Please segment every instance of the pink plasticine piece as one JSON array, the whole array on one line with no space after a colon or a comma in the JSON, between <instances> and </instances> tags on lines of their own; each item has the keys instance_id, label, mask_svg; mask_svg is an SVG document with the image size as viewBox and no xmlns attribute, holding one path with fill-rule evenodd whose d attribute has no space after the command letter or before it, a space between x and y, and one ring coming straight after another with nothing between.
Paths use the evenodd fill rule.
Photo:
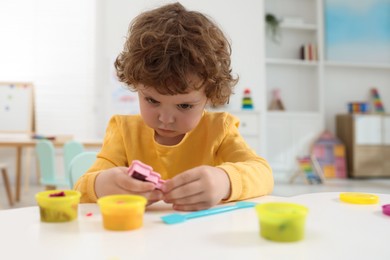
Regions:
<instances>
[{"instance_id":1,"label":"pink plasticine piece","mask_svg":"<svg viewBox=\"0 0 390 260\"><path fill-rule=\"evenodd\" d=\"M158 173L153 171L153 168L150 166L145 164L138 160L133 160L132 164L130 166L128 171L128 175L139 180L151 182L155 184L157 189L161 189L162 185L165 181L161 179L161 175Z\"/></svg>"}]
</instances>

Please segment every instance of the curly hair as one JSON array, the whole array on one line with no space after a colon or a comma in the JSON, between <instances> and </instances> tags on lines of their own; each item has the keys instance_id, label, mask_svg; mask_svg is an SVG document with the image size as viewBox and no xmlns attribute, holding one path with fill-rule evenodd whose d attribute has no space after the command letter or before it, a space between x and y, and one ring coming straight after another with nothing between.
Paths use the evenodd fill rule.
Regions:
<instances>
[{"instance_id":1,"label":"curly hair","mask_svg":"<svg viewBox=\"0 0 390 260\"><path fill-rule=\"evenodd\" d=\"M193 89L197 90L204 87L205 94L213 106L226 104L239 78L232 77L231 62L231 46L224 34L212 20L200 12L188 11L179 3L173 3L140 14L131 22L123 51L118 56L114 64L119 80L127 85L131 90L136 91L138 83L149 87L153 87L158 93L166 95L184 94ZM200 78L202 84L198 88L189 83L189 74L194 74Z\"/></svg>"}]
</instances>

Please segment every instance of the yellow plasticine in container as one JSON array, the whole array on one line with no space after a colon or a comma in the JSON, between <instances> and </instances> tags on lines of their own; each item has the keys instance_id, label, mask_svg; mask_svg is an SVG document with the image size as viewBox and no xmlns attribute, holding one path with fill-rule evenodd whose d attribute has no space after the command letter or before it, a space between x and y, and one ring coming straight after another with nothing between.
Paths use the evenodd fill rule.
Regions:
<instances>
[{"instance_id":1,"label":"yellow plasticine in container","mask_svg":"<svg viewBox=\"0 0 390 260\"><path fill-rule=\"evenodd\" d=\"M144 214L147 201L143 196L133 195L110 195L100 198L97 202L101 211L103 219L103 225L105 229L109 230L120 231L131 230L136 229L142 227Z\"/></svg>"},{"instance_id":2,"label":"yellow plasticine in container","mask_svg":"<svg viewBox=\"0 0 390 260\"><path fill-rule=\"evenodd\" d=\"M306 216L308 212L308 210L305 206L297 204L292 203L278 202L272 202L268 203L264 203L256 205L255 208L259 219L260 229L260 235L266 239L274 241L283 242L290 242L302 240L304 237Z\"/></svg>"},{"instance_id":3,"label":"yellow plasticine in container","mask_svg":"<svg viewBox=\"0 0 390 260\"><path fill-rule=\"evenodd\" d=\"M379 197L375 195L366 193L350 192L346 192L344 193L340 193L339 197L341 201L348 203L357 204L375 204L379 202Z\"/></svg>"},{"instance_id":4,"label":"yellow plasticine in container","mask_svg":"<svg viewBox=\"0 0 390 260\"><path fill-rule=\"evenodd\" d=\"M80 200L81 194L80 192L72 190L49 190L37 193L35 196L37 202L40 210L40 218L42 222L64 222L71 221L77 218L78 214L78 205Z\"/></svg>"}]
</instances>

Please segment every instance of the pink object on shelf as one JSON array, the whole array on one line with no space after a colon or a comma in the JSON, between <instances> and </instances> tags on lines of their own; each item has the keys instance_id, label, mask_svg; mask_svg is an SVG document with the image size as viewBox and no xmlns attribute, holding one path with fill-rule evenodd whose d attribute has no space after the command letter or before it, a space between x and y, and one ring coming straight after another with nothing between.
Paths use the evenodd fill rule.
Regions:
<instances>
[{"instance_id":1,"label":"pink object on shelf","mask_svg":"<svg viewBox=\"0 0 390 260\"><path fill-rule=\"evenodd\" d=\"M146 181L151 182L155 184L157 189L161 189L162 185L166 181L161 179L161 175L158 173L153 171L153 168L150 166L145 164L138 160L133 160L128 170L128 175L133 177L134 178L142 181Z\"/></svg>"}]
</instances>

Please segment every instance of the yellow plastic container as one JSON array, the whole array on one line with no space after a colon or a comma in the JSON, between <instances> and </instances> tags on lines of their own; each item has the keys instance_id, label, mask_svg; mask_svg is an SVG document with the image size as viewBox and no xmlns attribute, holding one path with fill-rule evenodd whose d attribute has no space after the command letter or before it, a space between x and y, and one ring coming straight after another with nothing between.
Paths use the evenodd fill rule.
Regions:
<instances>
[{"instance_id":1,"label":"yellow plastic container","mask_svg":"<svg viewBox=\"0 0 390 260\"><path fill-rule=\"evenodd\" d=\"M78 205L80 200L81 194L80 192L72 190L49 190L40 192L35 195L36 200L40 209L40 218L42 222L66 222L71 221L77 218L78 214Z\"/></svg>"},{"instance_id":2,"label":"yellow plastic container","mask_svg":"<svg viewBox=\"0 0 390 260\"><path fill-rule=\"evenodd\" d=\"M344 193L340 193L339 197L341 201L348 203L357 204L377 204L379 201L379 197L373 194L366 193L350 192L346 192Z\"/></svg>"},{"instance_id":3,"label":"yellow plastic container","mask_svg":"<svg viewBox=\"0 0 390 260\"><path fill-rule=\"evenodd\" d=\"M109 230L120 231L131 230L136 229L142 227L143 223L143 218L147 201L147 199L142 196L134 195L111 195L100 198L97 202L103 217L103 225L105 229Z\"/></svg>"},{"instance_id":4,"label":"yellow plastic container","mask_svg":"<svg viewBox=\"0 0 390 260\"><path fill-rule=\"evenodd\" d=\"M308 210L305 206L297 204L292 203L276 202L270 203L264 203L256 205L255 208L259 219L260 229L260 235L266 239L274 241L283 242L289 242L298 241L304 238L305 225L306 217Z\"/></svg>"}]
</instances>

